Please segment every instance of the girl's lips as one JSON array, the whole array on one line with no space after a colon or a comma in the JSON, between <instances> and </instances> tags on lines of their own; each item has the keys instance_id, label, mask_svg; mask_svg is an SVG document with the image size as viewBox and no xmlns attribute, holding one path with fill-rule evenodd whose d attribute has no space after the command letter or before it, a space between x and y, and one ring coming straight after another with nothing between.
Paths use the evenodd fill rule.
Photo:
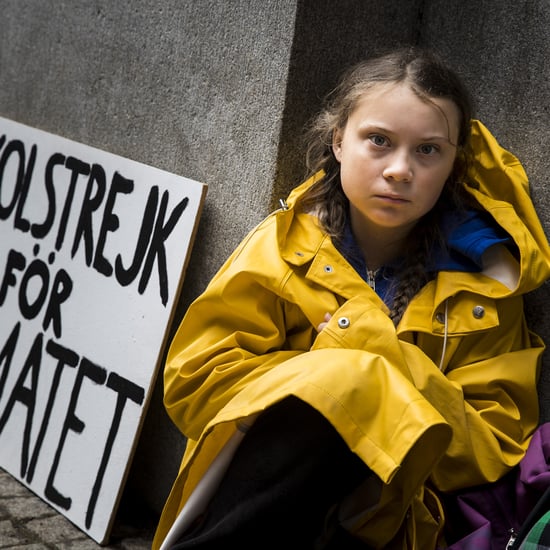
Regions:
<instances>
[{"instance_id":1,"label":"girl's lips","mask_svg":"<svg viewBox=\"0 0 550 550\"><path fill-rule=\"evenodd\" d=\"M376 195L376 197L382 200L392 202L400 203L409 202L408 200L400 196L394 195Z\"/></svg>"}]
</instances>

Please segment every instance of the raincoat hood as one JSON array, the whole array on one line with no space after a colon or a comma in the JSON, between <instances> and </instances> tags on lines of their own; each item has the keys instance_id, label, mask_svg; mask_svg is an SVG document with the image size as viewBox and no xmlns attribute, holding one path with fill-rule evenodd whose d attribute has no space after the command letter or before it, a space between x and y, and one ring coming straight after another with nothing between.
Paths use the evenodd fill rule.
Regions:
<instances>
[{"instance_id":1,"label":"raincoat hood","mask_svg":"<svg viewBox=\"0 0 550 550\"><path fill-rule=\"evenodd\" d=\"M478 189L470 189L477 200L512 237L520 253L520 280L517 292L523 294L533 290L542 284L550 276L550 251L549 244L531 199L528 178L519 160L511 153L501 147L486 127L480 121L472 121L472 149L478 153L470 170L471 179L478 185Z\"/></svg>"}]
</instances>

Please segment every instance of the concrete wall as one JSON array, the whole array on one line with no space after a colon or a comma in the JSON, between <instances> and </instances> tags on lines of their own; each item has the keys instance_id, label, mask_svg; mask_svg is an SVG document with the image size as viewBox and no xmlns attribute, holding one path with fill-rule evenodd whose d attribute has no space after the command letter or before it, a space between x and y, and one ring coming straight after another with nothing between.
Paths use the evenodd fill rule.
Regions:
<instances>
[{"instance_id":1,"label":"concrete wall","mask_svg":"<svg viewBox=\"0 0 550 550\"><path fill-rule=\"evenodd\" d=\"M548 173L550 46L546 35L550 22L550 4L543 0L501 0L396 0L388 3L371 0L164 0L130 0L115 2L103 0L0 0L0 115L209 184L209 190L178 311L178 320L191 300L197 296L235 245L304 174L301 130L343 69L358 59L394 45L419 44L434 47L463 73L479 103L479 115L505 145L521 158L532 180L533 195L547 229L550 223L550 208L546 177ZM128 491L137 492L141 501L159 512L177 470L185 442L168 420L162 407L162 387L158 381L128 484ZM539 332L550 339L550 326L544 313L549 291L546 285L528 303L529 313ZM550 394L550 376L543 373L542 393ZM543 404L544 418L550 420L550 406Z\"/></svg>"}]
</instances>

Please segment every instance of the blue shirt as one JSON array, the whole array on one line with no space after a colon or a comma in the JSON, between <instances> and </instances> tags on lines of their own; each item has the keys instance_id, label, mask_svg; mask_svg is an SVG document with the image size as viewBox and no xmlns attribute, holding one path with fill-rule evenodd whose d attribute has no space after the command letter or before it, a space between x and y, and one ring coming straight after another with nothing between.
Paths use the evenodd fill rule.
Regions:
<instances>
[{"instance_id":1,"label":"blue shirt","mask_svg":"<svg viewBox=\"0 0 550 550\"><path fill-rule=\"evenodd\" d=\"M461 213L455 212L448 212L443 219L442 228L446 243L445 247L437 245L430 256L432 260L426 269L431 272L446 271L480 272L482 268L482 255L490 247L498 243L512 245L512 239L487 213L472 210ZM390 307L393 300L393 290L397 280L396 276L404 262L403 257L373 272L368 270L365 259L351 229L350 221L348 216L342 241L337 245L340 252L359 274L376 292L385 303Z\"/></svg>"}]
</instances>

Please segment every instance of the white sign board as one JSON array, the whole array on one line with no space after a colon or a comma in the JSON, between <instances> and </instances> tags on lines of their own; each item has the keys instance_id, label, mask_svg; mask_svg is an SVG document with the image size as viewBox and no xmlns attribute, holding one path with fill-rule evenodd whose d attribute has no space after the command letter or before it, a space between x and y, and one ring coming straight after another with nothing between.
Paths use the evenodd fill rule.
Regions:
<instances>
[{"instance_id":1,"label":"white sign board","mask_svg":"<svg viewBox=\"0 0 550 550\"><path fill-rule=\"evenodd\" d=\"M0 465L100 544L107 540L163 352L166 336L183 278L206 189L206 185L5 119L0 120Z\"/></svg>"}]
</instances>

